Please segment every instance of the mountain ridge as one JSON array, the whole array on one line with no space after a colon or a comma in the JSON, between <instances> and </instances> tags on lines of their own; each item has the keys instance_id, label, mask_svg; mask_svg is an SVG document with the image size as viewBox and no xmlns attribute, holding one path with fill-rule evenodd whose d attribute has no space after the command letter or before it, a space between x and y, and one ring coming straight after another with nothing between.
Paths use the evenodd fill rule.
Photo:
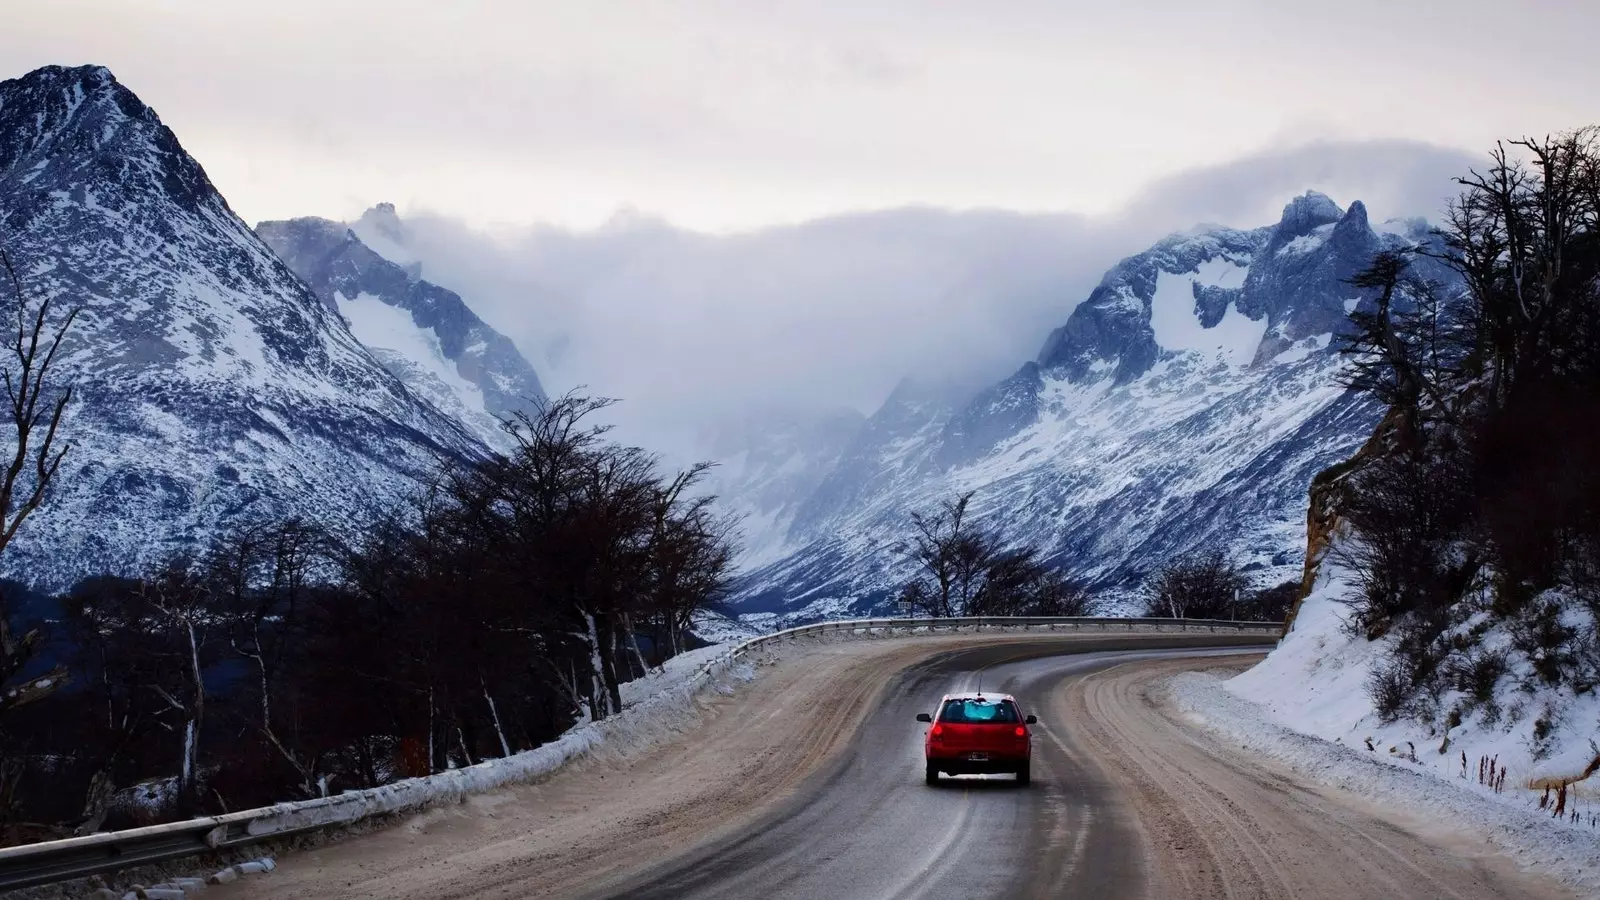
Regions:
<instances>
[{"instance_id":1,"label":"mountain ridge","mask_svg":"<svg viewBox=\"0 0 1600 900\"><path fill-rule=\"evenodd\" d=\"M63 345L56 387L73 384L75 393L62 428L72 447L43 505L25 525L3 559L5 574L57 589L86 574L140 571L173 554L193 552L227 528L255 517L295 515L349 531L403 504L442 459L479 456L485 447L456 421L413 395L234 213L200 166L150 108L102 66L55 67L0 82L0 235L30 298L81 310Z\"/></svg>"},{"instance_id":2,"label":"mountain ridge","mask_svg":"<svg viewBox=\"0 0 1600 900\"><path fill-rule=\"evenodd\" d=\"M421 263L400 264L371 247L350 224L313 217L259 223L254 230L383 363L415 393L470 426L479 439L495 447L507 441L500 422L517 414L535 414L547 397L538 376L510 339L486 324L458 294L421 278ZM400 223L391 204L380 204L362 216L364 222L375 215ZM399 248L398 234L389 237L394 248Z\"/></svg>"},{"instance_id":3,"label":"mountain ridge","mask_svg":"<svg viewBox=\"0 0 1600 900\"><path fill-rule=\"evenodd\" d=\"M736 605L757 620L880 613L906 567L889 549L904 536L908 515L970 490L974 514L1005 532L1010 540L1037 543L1050 561L1104 593L1113 607L1127 610L1145 573L1181 553L1219 544L1264 582L1285 580L1299 571L1306 489L1315 473L1345 457L1369 434L1378 411L1340 385L1341 360L1332 339L1350 310L1367 295L1344 283L1379 250L1429 241L1425 226L1406 221L1374 231L1361 202L1345 209L1312 191L1288 202L1278 223L1252 229L1198 228L1170 236L1112 266L1086 299L1047 337L1037 358L969 399L909 420L893 401L867 419L878 451L845 455L794 519L782 557L744 572Z\"/></svg>"}]
</instances>

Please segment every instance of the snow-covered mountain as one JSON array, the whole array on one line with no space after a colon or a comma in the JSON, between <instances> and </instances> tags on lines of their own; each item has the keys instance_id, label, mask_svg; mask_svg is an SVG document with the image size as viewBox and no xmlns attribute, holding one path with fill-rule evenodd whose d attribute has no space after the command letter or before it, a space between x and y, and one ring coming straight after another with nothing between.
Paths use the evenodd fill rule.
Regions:
<instances>
[{"instance_id":1,"label":"snow-covered mountain","mask_svg":"<svg viewBox=\"0 0 1600 900\"><path fill-rule=\"evenodd\" d=\"M780 614L802 618L878 610L906 570L893 547L904 537L908 514L974 490L973 510L1014 539L1038 543L1062 567L1114 597L1127 597L1149 570L1178 554L1217 544L1226 548L1264 583L1297 576L1302 561L1306 490L1314 473L1348 456L1370 433L1379 411L1343 390L1338 378L1342 363L1330 340L1361 296L1345 281L1369 263L1374 251L1427 240L1426 223L1405 220L1373 227L1361 202L1344 211L1326 196L1310 192L1288 204L1279 223L1247 231L1208 225L1166 238L1147 251L1123 260L1047 339L1038 358L970 399L905 383L863 427L816 490L799 505L778 558L746 573L737 603L746 614Z\"/></svg>"},{"instance_id":2,"label":"snow-covered mountain","mask_svg":"<svg viewBox=\"0 0 1600 900\"><path fill-rule=\"evenodd\" d=\"M82 310L64 346L61 376L76 386L64 436L73 443L52 493L4 556L4 573L57 587L87 573L136 570L175 550L192 549L234 522L260 515L297 514L338 527L356 526L402 500L442 457L480 454L483 445L456 421L416 396L358 341L346 326L235 214L160 118L102 67L48 67L0 84L0 241L15 262L27 293Z\"/></svg>"},{"instance_id":3,"label":"snow-covered mountain","mask_svg":"<svg viewBox=\"0 0 1600 900\"><path fill-rule=\"evenodd\" d=\"M405 251L403 227L391 204L379 204L350 225L312 217L260 223L255 231L330 308L338 312L358 339L415 394L469 426L484 442L497 446L507 439L499 423L516 412L532 412L546 398L538 377L511 340L484 323L457 294L420 278L421 264Z\"/></svg>"},{"instance_id":4,"label":"snow-covered mountain","mask_svg":"<svg viewBox=\"0 0 1600 900\"><path fill-rule=\"evenodd\" d=\"M701 488L717 497L721 507L739 520L742 537L742 564L753 565L772 559L783 550L782 542L803 502L810 497L835 466L864 423L866 417L852 408L827 410L774 409L729 420L700 434L695 459L716 460Z\"/></svg>"}]
</instances>

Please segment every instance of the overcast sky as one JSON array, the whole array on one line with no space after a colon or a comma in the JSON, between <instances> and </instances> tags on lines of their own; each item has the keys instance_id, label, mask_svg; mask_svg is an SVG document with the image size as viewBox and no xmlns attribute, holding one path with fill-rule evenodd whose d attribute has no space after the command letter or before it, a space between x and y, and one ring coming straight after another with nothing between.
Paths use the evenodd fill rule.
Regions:
<instances>
[{"instance_id":1,"label":"overcast sky","mask_svg":"<svg viewBox=\"0 0 1600 900\"><path fill-rule=\"evenodd\" d=\"M1600 73L1592 54L1600 18L1593 0L1435 0L1066 2L1062 0L682 0L624 3L589 0L51 0L11 5L0 31L0 75L47 64L103 63L159 113L247 222L315 214L347 221L378 201L393 201L410 223L429 278L459 291L490 323L516 339L554 392L579 384L626 401L618 410L633 439L660 448L727 417L773 408L850 406L869 414L904 374L982 382L1014 371L1118 258L1202 220L1247 227L1270 223L1290 197L1315 187L1344 204L1363 198L1375 218L1436 213L1458 175L1498 137L1566 129L1596 120Z\"/></svg>"},{"instance_id":2,"label":"overcast sky","mask_svg":"<svg viewBox=\"0 0 1600 900\"><path fill-rule=\"evenodd\" d=\"M1329 140L1409 139L1478 152L1497 136L1571 127L1595 118L1600 72L1592 57L1600 6L1590 0L1318 0L1154 0L1114 3L1059 0L717 0L632 3L562 0L48 0L11 4L0 32L0 66L14 75L45 63L104 63L161 113L248 221L315 213L345 219L380 198L485 224L539 221L589 228L627 205L692 228L726 230L906 204L1105 213L1182 170Z\"/></svg>"}]
</instances>

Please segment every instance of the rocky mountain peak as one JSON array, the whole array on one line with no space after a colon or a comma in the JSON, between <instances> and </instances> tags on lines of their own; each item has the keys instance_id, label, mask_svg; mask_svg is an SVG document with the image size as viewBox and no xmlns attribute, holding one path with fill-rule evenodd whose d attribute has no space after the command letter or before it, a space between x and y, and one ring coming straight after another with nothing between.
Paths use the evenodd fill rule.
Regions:
<instances>
[{"instance_id":1,"label":"rocky mountain peak","mask_svg":"<svg viewBox=\"0 0 1600 900\"><path fill-rule=\"evenodd\" d=\"M1273 243L1280 243L1308 234L1318 227L1339 221L1345 213L1329 196L1316 191L1308 191L1289 202L1284 208L1281 218L1274 230Z\"/></svg>"},{"instance_id":2,"label":"rocky mountain peak","mask_svg":"<svg viewBox=\"0 0 1600 900\"><path fill-rule=\"evenodd\" d=\"M1360 200L1353 202L1336 224L1331 235L1331 241L1337 245L1348 246L1355 244L1364 249L1369 245L1374 235L1370 224L1366 207Z\"/></svg>"},{"instance_id":3,"label":"rocky mountain peak","mask_svg":"<svg viewBox=\"0 0 1600 900\"><path fill-rule=\"evenodd\" d=\"M355 334L413 393L468 425L479 438L492 445L507 440L499 421L519 413L533 413L546 398L539 377L510 339L487 324L454 292L418 277L421 264L401 265L392 256L404 250L404 224L386 202L367 211L358 222L348 225L314 217L260 223L255 231L318 296L329 309L336 310ZM376 241L387 253L367 243Z\"/></svg>"},{"instance_id":4,"label":"rocky mountain peak","mask_svg":"<svg viewBox=\"0 0 1600 900\"><path fill-rule=\"evenodd\" d=\"M31 186L53 185L65 189L73 200L81 200L91 185L151 192L188 208L214 200L223 211L226 206L197 162L183 151L176 137L138 97L118 82L108 68L92 65L75 67L48 66L0 84L0 178L26 194Z\"/></svg>"},{"instance_id":5,"label":"rocky mountain peak","mask_svg":"<svg viewBox=\"0 0 1600 900\"><path fill-rule=\"evenodd\" d=\"M363 212L353 227L359 230L367 230L401 244L406 243L406 232L394 204L389 202L380 202Z\"/></svg>"}]
</instances>

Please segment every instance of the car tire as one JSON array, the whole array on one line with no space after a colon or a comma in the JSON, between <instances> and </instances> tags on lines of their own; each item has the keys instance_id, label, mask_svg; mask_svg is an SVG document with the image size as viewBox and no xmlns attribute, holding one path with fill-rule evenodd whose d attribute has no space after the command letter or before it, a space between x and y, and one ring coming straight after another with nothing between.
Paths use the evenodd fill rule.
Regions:
<instances>
[{"instance_id":1,"label":"car tire","mask_svg":"<svg viewBox=\"0 0 1600 900\"><path fill-rule=\"evenodd\" d=\"M1031 763L1025 763L1017 770L1016 777L1018 785L1023 786L1028 786L1031 782Z\"/></svg>"},{"instance_id":2,"label":"car tire","mask_svg":"<svg viewBox=\"0 0 1600 900\"><path fill-rule=\"evenodd\" d=\"M932 762L927 762L925 769L925 784L932 786L937 785L939 781L939 771Z\"/></svg>"}]
</instances>

